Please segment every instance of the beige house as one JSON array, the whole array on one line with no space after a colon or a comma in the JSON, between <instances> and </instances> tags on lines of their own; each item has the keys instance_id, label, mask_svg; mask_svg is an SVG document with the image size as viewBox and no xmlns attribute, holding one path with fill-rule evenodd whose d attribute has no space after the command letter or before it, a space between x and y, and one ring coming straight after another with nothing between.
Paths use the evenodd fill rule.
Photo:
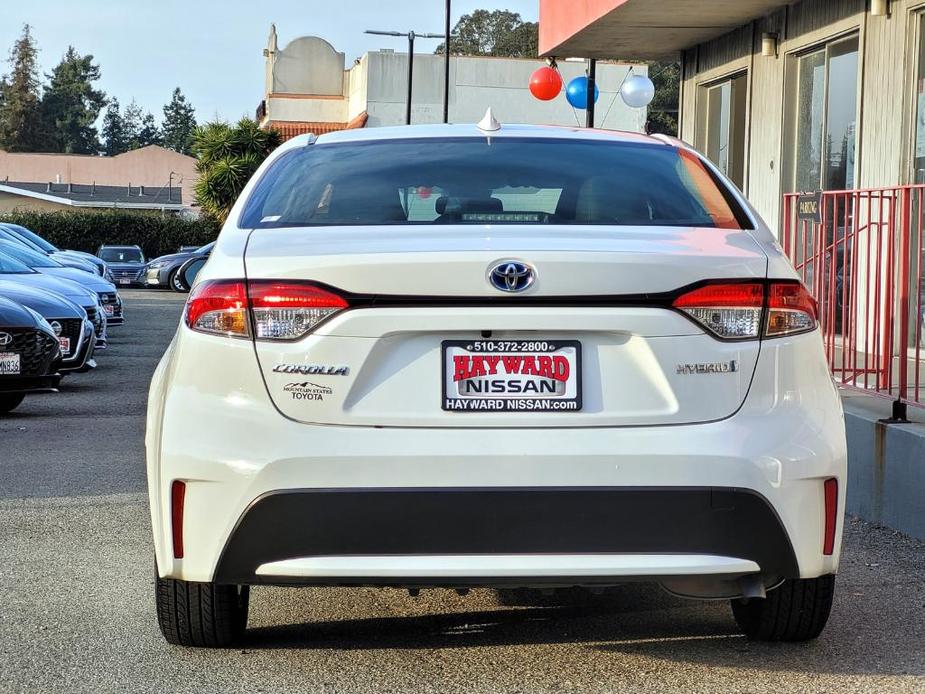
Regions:
<instances>
[{"instance_id":1,"label":"beige house","mask_svg":"<svg viewBox=\"0 0 925 694\"><path fill-rule=\"evenodd\" d=\"M0 212L18 209L55 210L86 208L118 208L178 212L191 209L194 199L193 188L196 178L195 159L158 146L148 146L112 157L85 155L0 152Z\"/></svg>"},{"instance_id":2,"label":"beige house","mask_svg":"<svg viewBox=\"0 0 925 694\"><path fill-rule=\"evenodd\" d=\"M318 135L336 130L406 124L406 115L409 53L387 48L368 52L347 65L346 56L322 38L310 36L297 37L281 48L274 25L264 50L265 66L264 96L255 114L260 127L276 129L286 138L309 132ZM532 72L546 63L542 60L472 56L450 56L449 121L477 123L489 106L503 123L537 123L573 126L584 123L584 113L571 108L563 95L551 101L539 101L530 94L528 86ZM444 56L423 51L437 46L437 41L418 40L413 61L412 123L439 123L443 121ZM597 125L604 128L641 131L646 122L646 109L630 109L616 94L631 65L601 61L596 82L600 91ZM583 73L584 64L563 61L558 65L565 82ZM634 73L646 74L646 65L634 65ZM407 41L383 39L400 47L407 46Z\"/></svg>"}]
</instances>

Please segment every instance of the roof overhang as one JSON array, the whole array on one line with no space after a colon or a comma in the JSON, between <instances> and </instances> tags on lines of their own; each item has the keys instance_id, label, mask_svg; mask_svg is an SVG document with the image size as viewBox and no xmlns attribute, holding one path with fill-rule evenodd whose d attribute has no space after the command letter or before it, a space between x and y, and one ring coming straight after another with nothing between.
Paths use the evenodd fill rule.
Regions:
<instances>
[{"instance_id":1,"label":"roof overhang","mask_svg":"<svg viewBox=\"0 0 925 694\"><path fill-rule=\"evenodd\" d=\"M673 55L682 50L724 34L739 26L790 3L785 0L540 0L539 27L539 51L542 56L638 59L655 59Z\"/></svg>"},{"instance_id":2,"label":"roof overhang","mask_svg":"<svg viewBox=\"0 0 925 694\"><path fill-rule=\"evenodd\" d=\"M75 200L50 194L37 192L13 186L0 184L0 192L49 202L65 206L81 208L103 208L161 210L179 211L184 209L183 204L173 203L129 203L114 201L89 201Z\"/></svg>"}]
</instances>

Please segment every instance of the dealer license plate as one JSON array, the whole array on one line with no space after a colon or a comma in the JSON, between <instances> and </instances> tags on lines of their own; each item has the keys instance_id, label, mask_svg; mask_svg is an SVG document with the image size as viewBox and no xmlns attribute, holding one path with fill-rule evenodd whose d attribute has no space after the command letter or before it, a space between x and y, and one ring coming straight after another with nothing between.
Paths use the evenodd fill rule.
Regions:
<instances>
[{"instance_id":1,"label":"dealer license plate","mask_svg":"<svg viewBox=\"0 0 925 694\"><path fill-rule=\"evenodd\" d=\"M20 374L20 355L17 353L0 353L0 375L16 375Z\"/></svg>"},{"instance_id":2,"label":"dealer license plate","mask_svg":"<svg viewBox=\"0 0 925 694\"><path fill-rule=\"evenodd\" d=\"M115 306L110 304L108 304L103 306L104 312L106 315L110 317L114 315Z\"/></svg>"},{"instance_id":3,"label":"dealer license plate","mask_svg":"<svg viewBox=\"0 0 925 694\"><path fill-rule=\"evenodd\" d=\"M69 337L58 337L60 349L62 356L68 356L70 353L70 342L71 342Z\"/></svg>"},{"instance_id":4,"label":"dealer license plate","mask_svg":"<svg viewBox=\"0 0 925 694\"><path fill-rule=\"evenodd\" d=\"M581 342L570 340L450 340L442 342L443 394L442 409L450 411L476 411L561 412L581 410Z\"/></svg>"},{"instance_id":5,"label":"dealer license plate","mask_svg":"<svg viewBox=\"0 0 925 694\"><path fill-rule=\"evenodd\" d=\"M127 278L123 278L119 279L119 284L122 285L130 285L131 283L131 279Z\"/></svg>"}]
</instances>

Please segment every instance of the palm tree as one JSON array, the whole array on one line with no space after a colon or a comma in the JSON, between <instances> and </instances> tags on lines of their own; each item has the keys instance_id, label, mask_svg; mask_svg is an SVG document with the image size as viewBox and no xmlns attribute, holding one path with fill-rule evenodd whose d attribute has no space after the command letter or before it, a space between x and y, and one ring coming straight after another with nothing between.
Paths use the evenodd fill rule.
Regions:
<instances>
[{"instance_id":1,"label":"palm tree","mask_svg":"<svg viewBox=\"0 0 925 694\"><path fill-rule=\"evenodd\" d=\"M224 223L231 209L247 182L262 162L282 142L278 131L260 129L254 120L244 118L234 125L223 122L211 122L197 128L193 138L192 153L198 160L196 166L199 176L194 189L197 202L205 213Z\"/></svg>"}]
</instances>

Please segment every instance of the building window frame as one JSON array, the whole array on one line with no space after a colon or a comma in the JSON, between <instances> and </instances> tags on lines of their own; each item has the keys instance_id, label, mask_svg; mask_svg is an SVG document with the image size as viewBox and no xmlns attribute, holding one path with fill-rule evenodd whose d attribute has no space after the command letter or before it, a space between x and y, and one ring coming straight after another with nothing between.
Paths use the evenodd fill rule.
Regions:
<instances>
[{"instance_id":1,"label":"building window frame","mask_svg":"<svg viewBox=\"0 0 925 694\"><path fill-rule=\"evenodd\" d=\"M721 76L702 81L697 84L696 114L695 118L696 128L694 135L695 147L711 160L731 180L741 189L745 190L748 177L748 136L750 117L749 107L751 83L751 76L749 68L739 68L727 72ZM729 120L730 133L741 136L740 171L731 171L712 158L710 148L712 141L710 130L711 118L711 99L715 92L726 84L730 85ZM741 111L740 132L735 131L734 116L737 108L736 101L740 98ZM739 94L733 89L737 80L745 80L741 85L745 89ZM736 135L728 135L729 140Z\"/></svg>"},{"instance_id":2,"label":"building window frame","mask_svg":"<svg viewBox=\"0 0 925 694\"><path fill-rule=\"evenodd\" d=\"M784 55L784 108L783 131L781 140L782 152L781 193L810 191L797 191L797 167L799 159L798 150L799 145L797 121L799 109L799 91L800 59L822 51L824 63L823 88L820 140L825 143L829 121L829 76L830 52L833 47L852 40L856 42L857 57L853 161L850 173L853 188L859 187L861 168L861 146L864 57L864 33L860 27L852 27L791 48ZM820 151L820 181L814 189L824 189L823 180L824 154Z\"/></svg>"}]
</instances>

